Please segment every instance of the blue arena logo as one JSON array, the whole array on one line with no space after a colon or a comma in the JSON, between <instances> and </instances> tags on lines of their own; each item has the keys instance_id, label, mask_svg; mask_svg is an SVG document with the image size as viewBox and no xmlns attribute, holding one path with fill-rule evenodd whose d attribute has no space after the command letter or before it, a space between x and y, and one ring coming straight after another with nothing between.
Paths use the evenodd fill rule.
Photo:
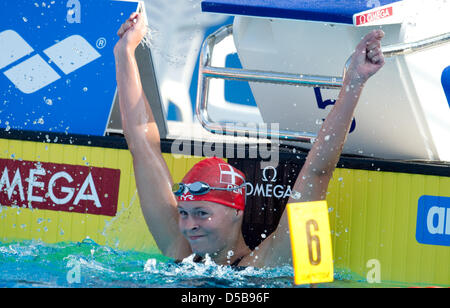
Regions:
<instances>
[{"instance_id":1,"label":"blue arena logo","mask_svg":"<svg viewBox=\"0 0 450 308\"><path fill-rule=\"evenodd\" d=\"M63 73L67 75L88 64L101 56L84 38L78 35L73 35L42 51L51 61L45 61L43 57L37 54L23 61L3 73L22 93L31 94L47 86L60 79L61 77L51 66L49 63L55 64ZM16 32L12 30L7 30L0 33L0 46L4 46L0 53L0 70L25 56L34 52L33 48Z\"/></svg>"},{"instance_id":2,"label":"blue arena logo","mask_svg":"<svg viewBox=\"0 0 450 308\"><path fill-rule=\"evenodd\" d=\"M125 17L138 9L139 4L135 2L114 1L58 0L44 3L26 0L0 1L1 12L17 12L17 14L5 14L0 22L0 128L8 132L19 130L98 136L104 136L107 129L112 108L116 95L115 61L113 49L118 39L117 32Z\"/></svg>"},{"instance_id":3,"label":"blue arena logo","mask_svg":"<svg viewBox=\"0 0 450 308\"><path fill-rule=\"evenodd\" d=\"M450 246L450 197L431 196L425 195L418 200L418 209L416 231L416 239L419 243L424 244L444 246Z\"/></svg>"}]
</instances>

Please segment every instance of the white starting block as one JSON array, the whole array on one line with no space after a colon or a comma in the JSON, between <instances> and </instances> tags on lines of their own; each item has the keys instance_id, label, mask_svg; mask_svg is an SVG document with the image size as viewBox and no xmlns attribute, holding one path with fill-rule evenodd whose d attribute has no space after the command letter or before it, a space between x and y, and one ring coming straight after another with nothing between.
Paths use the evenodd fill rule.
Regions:
<instances>
[{"instance_id":1,"label":"white starting block","mask_svg":"<svg viewBox=\"0 0 450 308\"><path fill-rule=\"evenodd\" d=\"M373 29L381 28L386 34L382 42L386 63L382 70L369 80L364 90L355 113L355 120L343 153L390 159L415 160L450 161L450 18L450 2L443 0L364 1L352 0L339 1L237 0L207 0L202 3L203 11L235 15L234 25L223 29L206 40L203 51L197 108L197 114L204 127L211 131L227 132L220 123L211 122L207 112L209 79L216 78L249 81L264 123L280 123L280 132L270 132L283 140L307 142L314 138L338 94L342 85L344 66L362 37ZM209 60L215 45L232 34L243 69L239 70L212 66ZM244 129L233 133L243 133Z\"/></svg>"}]
</instances>

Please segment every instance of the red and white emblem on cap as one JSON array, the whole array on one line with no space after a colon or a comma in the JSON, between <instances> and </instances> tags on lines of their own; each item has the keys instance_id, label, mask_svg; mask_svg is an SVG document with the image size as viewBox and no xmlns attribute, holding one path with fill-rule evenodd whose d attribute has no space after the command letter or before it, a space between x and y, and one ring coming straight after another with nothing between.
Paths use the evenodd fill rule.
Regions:
<instances>
[{"instance_id":1,"label":"red and white emblem on cap","mask_svg":"<svg viewBox=\"0 0 450 308\"><path fill-rule=\"evenodd\" d=\"M220 183L225 184L230 184L238 186L241 184L237 184L237 179L239 178L244 182L246 181L245 180L240 174L236 172L232 166L227 164L219 164L220 174Z\"/></svg>"},{"instance_id":2,"label":"red and white emblem on cap","mask_svg":"<svg viewBox=\"0 0 450 308\"><path fill-rule=\"evenodd\" d=\"M245 178L235 171L235 170L231 165L225 164L219 164L220 174L220 183L225 184L227 184L227 188L234 188L241 185L237 183L237 179L241 179L243 184L245 182ZM239 194L243 194L242 188L237 189L233 190L233 192Z\"/></svg>"}]
</instances>

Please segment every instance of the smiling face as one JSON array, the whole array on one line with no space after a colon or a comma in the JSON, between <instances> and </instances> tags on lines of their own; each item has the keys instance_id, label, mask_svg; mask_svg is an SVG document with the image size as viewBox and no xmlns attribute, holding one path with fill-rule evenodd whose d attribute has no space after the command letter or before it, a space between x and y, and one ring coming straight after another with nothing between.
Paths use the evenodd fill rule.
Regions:
<instances>
[{"instance_id":1,"label":"smiling face","mask_svg":"<svg viewBox=\"0 0 450 308\"><path fill-rule=\"evenodd\" d=\"M189 243L194 253L200 256L207 254L211 255L220 253L234 245L238 235L241 231L242 219L242 211L238 211L220 204L207 201L192 201L186 202L180 201L178 206L179 218L179 226L180 230Z\"/></svg>"}]
</instances>

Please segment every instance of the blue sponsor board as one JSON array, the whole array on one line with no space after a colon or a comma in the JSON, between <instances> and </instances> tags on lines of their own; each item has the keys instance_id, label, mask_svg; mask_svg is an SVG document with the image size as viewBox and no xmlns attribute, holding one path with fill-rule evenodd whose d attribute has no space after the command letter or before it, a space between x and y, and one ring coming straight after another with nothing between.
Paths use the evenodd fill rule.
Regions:
<instances>
[{"instance_id":1,"label":"blue sponsor board","mask_svg":"<svg viewBox=\"0 0 450 308\"><path fill-rule=\"evenodd\" d=\"M444 246L450 246L450 197L431 196L425 195L419 198L416 231L416 239L419 243L424 244Z\"/></svg>"},{"instance_id":2,"label":"blue sponsor board","mask_svg":"<svg viewBox=\"0 0 450 308\"><path fill-rule=\"evenodd\" d=\"M16 1L0 1L0 128L7 130L13 129L103 136L105 131L116 91L115 65L113 49L118 39L117 30L129 15L138 8L138 3L104 0L14 0Z\"/></svg>"},{"instance_id":3,"label":"blue sponsor board","mask_svg":"<svg viewBox=\"0 0 450 308\"><path fill-rule=\"evenodd\" d=\"M443 87L444 91L446 95L449 106L450 108L450 66L443 71L442 77L441 75L441 80Z\"/></svg>"}]
</instances>

